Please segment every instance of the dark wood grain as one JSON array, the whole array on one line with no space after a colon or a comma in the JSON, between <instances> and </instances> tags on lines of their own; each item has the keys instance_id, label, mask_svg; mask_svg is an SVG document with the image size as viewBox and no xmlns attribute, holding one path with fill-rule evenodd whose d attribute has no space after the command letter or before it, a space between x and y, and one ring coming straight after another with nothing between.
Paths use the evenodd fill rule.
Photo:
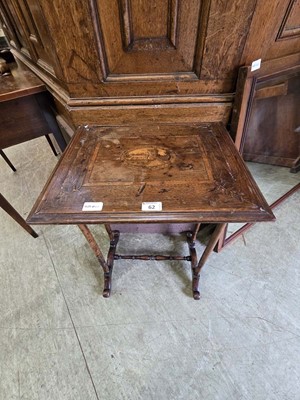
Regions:
<instances>
[{"instance_id":1,"label":"dark wood grain","mask_svg":"<svg viewBox=\"0 0 300 400\"><path fill-rule=\"evenodd\" d=\"M119 109L100 109L116 105L153 105L150 118L159 119L159 112L156 116L154 105L167 104L171 105L164 112L177 117L174 122L195 122L196 112L200 112L198 121L207 121L203 108L193 109L184 121L171 106L180 103L193 107L197 103L209 110L210 117L228 124L238 70L241 65L247 65L259 58L263 59L262 70L267 60L271 60L274 65L280 61L286 68L294 55L293 66L299 64L299 1L287 0L268 2L252 0L240 0L233 2L217 0L157 0L150 2L143 2L123 0L91 0L84 2L77 0L70 2L38 0L0 0L1 17L4 22L4 28L18 57L24 60L51 89L74 125L85 123L99 124L122 123ZM122 120L135 118L129 109ZM216 102L221 102L220 107L216 107Z\"/></svg>"},{"instance_id":2,"label":"dark wood grain","mask_svg":"<svg viewBox=\"0 0 300 400\"><path fill-rule=\"evenodd\" d=\"M54 109L54 103L43 82L38 78L27 68L19 62L15 64L11 64L12 75L0 77L1 82L0 89L0 149L4 149L11 146L22 143L35 138L53 133L54 136L62 152L66 147L66 141L62 135L55 118ZM51 146L55 154L54 146Z\"/></svg>"},{"instance_id":3,"label":"dark wood grain","mask_svg":"<svg viewBox=\"0 0 300 400\"><path fill-rule=\"evenodd\" d=\"M63 223L68 224L126 222L211 222L240 221L248 222L273 219L273 215L243 163L228 134L220 123L208 124L180 125L151 125L139 127L130 126L114 127L83 127L79 129L68 148L30 215L28 220L32 223ZM142 202L158 202L163 202L163 212L149 212L141 211ZM103 211L99 212L82 212L84 202L94 202L99 201L104 203Z\"/></svg>"}]
</instances>

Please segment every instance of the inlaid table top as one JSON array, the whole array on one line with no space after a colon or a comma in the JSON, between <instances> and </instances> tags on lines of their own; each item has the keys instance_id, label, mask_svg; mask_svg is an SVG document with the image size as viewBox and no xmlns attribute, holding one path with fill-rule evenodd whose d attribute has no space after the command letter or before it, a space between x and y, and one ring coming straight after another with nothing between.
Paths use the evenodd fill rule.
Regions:
<instances>
[{"instance_id":1,"label":"inlaid table top","mask_svg":"<svg viewBox=\"0 0 300 400\"><path fill-rule=\"evenodd\" d=\"M274 218L273 214L241 158L224 126L219 123L124 126L85 126L78 129L37 201L28 219L28 223L55 224L177 222L251 222L269 220Z\"/></svg>"}]
</instances>

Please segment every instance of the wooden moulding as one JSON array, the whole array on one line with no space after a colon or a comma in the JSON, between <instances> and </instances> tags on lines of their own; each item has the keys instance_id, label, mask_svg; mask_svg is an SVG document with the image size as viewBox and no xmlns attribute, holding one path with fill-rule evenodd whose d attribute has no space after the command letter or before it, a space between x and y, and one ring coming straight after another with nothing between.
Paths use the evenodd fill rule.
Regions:
<instances>
[{"instance_id":1,"label":"wooden moulding","mask_svg":"<svg viewBox=\"0 0 300 400\"><path fill-rule=\"evenodd\" d=\"M45 224L131 223L248 222L272 220L274 217L234 146L222 123L202 123L200 124L154 124L135 126L85 126L78 129L35 205L28 219L30 223ZM86 202L103 202L103 208L97 212L87 212L82 209ZM162 209L157 212L143 210L142 204L153 201L162 203Z\"/></svg>"},{"instance_id":2,"label":"wooden moulding","mask_svg":"<svg viewBox=\"0 0 300 400\"><path fill-rule=\"evenodd\" d=\"M225 124L229 121L232 105L233 97L233 93L205 94L181 94L153 96L154 95L140 96L136 95L128 96L124 95L112 96L106 94L102 97L88 97L74 98L70 96L66 89L58 80L46 73L17 50L13 50L14 55L18 58L34 72L45 84L52 94L67 120L71 119L71 125L77 126L83 124L121 124L157 122L161 123L206 122L222 122Z\"/></svg>"},{"instance_id":3,"label":"wooden moulding","mask_svg":"<svg viewBox=\"0 0 300 400\"><path fill-rule=\"evenodd\" d=\"M152 122L163 123L182 123L187 122L191 123L208 122L220 122L227 123L231 110L231 103L193 103L191 104L156 105L150 106L117 106L95 107L90 107L70 108L72 119L75 125L81 125L89 121L89 124L94 125L101 123L106 125L123 124L147 124Z\"/></svg>"}]
</instances>

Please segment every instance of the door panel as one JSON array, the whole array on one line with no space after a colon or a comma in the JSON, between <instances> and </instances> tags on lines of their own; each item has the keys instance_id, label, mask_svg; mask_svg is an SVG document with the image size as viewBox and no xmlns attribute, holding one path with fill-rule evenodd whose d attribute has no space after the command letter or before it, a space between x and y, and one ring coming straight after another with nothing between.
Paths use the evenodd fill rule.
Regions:
<instances>
[{"instance_id":1,"label":"door panel","mask_svg":"<svg viewBox=\"0 0 300 400\"><path fill-rule=\"evenodd\" d=\"M277 30L275 40L272 45L269 49L266 56L267 59L273 59L282 56L295 53L300 52L300 0L289 0L288 4L283 15L283 19L281 16L281 22Z\"/></svg>"},{"instance_id":2,"label":"door panel","mask_svg":"<svg viewBox=\"0 0 300 400\"><path fill-rule=\"evenodd\" d=\"M29 0L11 0L14 4L15 8L17 11L25 32L26 36L29 41L37 63L39 64L49 72L54 74L51 58L51 48L45 49L44 44L41 37L40 29L39 29L41 25L45 25L42 20L39 27L36 22L42 19L42 15L39 6L35 1Z\"/></svg>"},{"instance_id":3,"label":"door panel","mask_svg":"<svg viewBox=\"0 0 300 400\"><path fill-rule=\"evenodd\" d=\"M249 65L255 60L261 58L263 62L276 59L300 52L300 0L273 0L271 1L262 1L257 3L249 34L242 59L241 64Z\"/></svg>"},{"instance_id":4,"label":"door panel","mask_svg":"<svg viewBox=\"0 0 300 400\"><path fill-rule=\"evenodd\" d=\"M94 29L98 40L100 57L104 57L105 75L106 81L149 80L169 80L230 79L235 73L234 66L239 63L255 7L256 0L237 0L233 3L219 0L154 0L150 2L139 0L90 0L94 17Z\"/></svg>"},{"instance_id":5,"label":"door panel","mask_svg":"<svg viewBox=\"0 0 300 400\"><path fill-rule=\"evenodd\" d=\"M103 37L103 47L102 52L106 57L106 76L109 80L122 79L123 75L139 75L139 79L154 79L150 74L167 74L169 79L180 73L187 73L186 78L196 78L194 67L194 61L201 3L197 0L155 0L148 2L137 0L114 0L109 2L105 0L95 0L91 2L99 19L94 21L96 34Z\"/></svg>"},{"instance_id":6,"label":"door panel","mask_svg":"<svg viewBox=\"0 0 300 400\"><path fill-rule=\"evenodd\" d=\"M278 33L277 40L280 40L286 38L290 38L295 37L300 35L300 0L291 0L289 4L283 20L283 22Z\"/></svg>"},{"instance_id":7,"label":"door panel","mask_svg":"<svg viewBox=\"0 0 300 400\"><path fill-rule=\"evenodd\" d=\"M26 34L20 21L19 14L18 16L17 10L12 2L8 1L5 8L1 0L1 8L3 11L3 17L10 34L10 38L14 40L14 44L28 57L30 58L34 55L31 48L29 43L28 43Z\"/></svg>"}]
</instances>

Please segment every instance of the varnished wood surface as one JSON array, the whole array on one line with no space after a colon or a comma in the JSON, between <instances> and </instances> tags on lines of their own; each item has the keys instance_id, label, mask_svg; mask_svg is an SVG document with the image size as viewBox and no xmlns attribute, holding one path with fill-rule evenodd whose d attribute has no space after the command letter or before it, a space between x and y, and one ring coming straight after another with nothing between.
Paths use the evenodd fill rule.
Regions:
<instances>
[{"instance_id":1,"label":"varnished wood surface","mask_svg":"<svg viewBox=\"0 0 300 400\"><path fill-rule=\"evenodd\" d=\"M17 63L10 64L12 75L6 76L0 76L0 122L0 148L2 149L51 133L53 133L58 144L62 151L66 148L66 142L59 129L53 111L53 101L43 82L32 73L28 68L18 61Z\"/></svg>"},{"instance_id":2,"label":"varnished wood surface","mask_svg":"<svg viewBox=\"0 0 300 400\"><path fill-rule=\"evenodd\" d=\"M108 107L127 105L129 119L139 113L129 109L133 105L149 105L149 119L157 117L155 106L167 103L171 107L163 109L165 122L171 122L164 114L175 114L175 123L194 122L199 111L202 123L208 121L205 115L209 114L211 121L229 122L238 69L242 65L249 65L256 59L262 59L262 69L268 59L272 61L268 68L280 62L286 68L290 56L296 56L292 66L297 65L300 51L299 43L299 0L278 0L271 2L248 0L237 0L233 2L216 0L201 0L139 2L134 0L98 0L63 2L59 0L48 1L0 0L0 7L5 31L18 57L24 60L51 89L74 125L88 122L96 124L122 123L119 110ZM182 109L174 108L178 103L182 103ZM185 110L185 104L192 108ZM184 121L182 115L188 113ZM195 104L203 106L196 109Z\"/></svg>"},{"instance_id":3,"label":"varnished wood surface","mask_svg":"<svg viewBox=\"0 0 300 400\"><path fill-rule=\"evenodd\" d=\"M0 116L1 120L0 131L0 148L3 149L47 134L51 132L46 122L43 117L36 100L34 96L26 95L25 97L7 101L0 104Z\"/></svg>"},{"instance_id":4,"label":"varnished wood surface","mask_svg":"<svg viewBox=\"0 0 300 400\"><path fill-rule=\"evenodd\" d=\"M286 23L285 19L290 15L296 17L298 22L295 26L299 25L300 18L299 11L299 7L289 11L290 6L294 3L299 3L299 0L274 0L270 1L257 1L255 12L252 19L251 25L241 61L241 65L249 65L255 60L260 58L264 61L277 59L292 54L296 54L300 52L300 45L299 36L295 35L281 39L279 38L281 29L285 29Z\"/></svg>"},{"instance_id":5,"label":"varnished wood surface","mask_svg":"<svg viewBox=\"0 0 300 400\"><path fill-rule=\"evenodd\" d=\"M215 222L240 221L249 222L274 219L273 215L240 157L223 125L218 123L211 124L169 125L150 125L138 127L128 126L109 127L101 126L81 127L76 133L53 174L36 203L28 219L29 223L54 223L73 224L117 222L123 223L172 222ZM141 210L142 202L162 202L162 212L146 212ZM103 202L103 210L98 212L83 212L82 207L85 202Z\"/></svg>"},{"instance_id":6,"label":"varnished wood surface","mask_svg":"<svg viewBox=\"0 0 300 400\"><path fill-rule=\"evenodd\" d=\"M0 76L0 102L11 100L22 97L45 91L46 89L44 84L36 75L20 62L16 63L10 64L11 71L11 75L5 76Z\"/></svg>"}]
</instances>

